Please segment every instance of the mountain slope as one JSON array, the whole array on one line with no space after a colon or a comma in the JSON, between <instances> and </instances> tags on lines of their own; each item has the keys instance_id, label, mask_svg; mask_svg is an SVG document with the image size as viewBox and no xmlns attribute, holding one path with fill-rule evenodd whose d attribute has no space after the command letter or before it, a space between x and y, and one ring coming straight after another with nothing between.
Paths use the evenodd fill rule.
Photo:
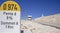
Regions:
<instances>
[{"instance_id":1,"label":"mountain slope","mask_svg":"<svg viewBox=\"0 0 60 33\"><path fill-rule=\"evenodd\" d=\"M36 22L41 23L47 25L54 26L52 27L60 28L60 14L57 14L48 16L42 17L40 17L35 19Z\"/></svg>"},{"instance_id":2,"label":"mountain slope","mask_svg":"<svg viewBox=\"0 0 60 33\"><path fill-rule=\"evenodd\" d=\"M22 20L21 23L21 30L25 31L23 32L26 33L60 33L60 29L57 29L53 27L40 24L39 24L34 21L30 21L26 20L27 21Z\"/></svg>"}]
</instances>

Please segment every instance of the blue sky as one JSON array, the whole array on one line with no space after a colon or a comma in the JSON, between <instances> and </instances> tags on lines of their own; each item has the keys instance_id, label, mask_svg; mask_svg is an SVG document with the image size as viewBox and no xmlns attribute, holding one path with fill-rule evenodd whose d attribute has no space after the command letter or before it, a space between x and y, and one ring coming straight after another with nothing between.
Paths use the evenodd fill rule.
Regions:
<instances>
[{"instance_id":1,"label":"blue sky","mask_svg":"<svg viewBox=\"0 0 60 33\"><path fill-rule=\"evenodd\" d=\"M34 19L35 18L41 17L42 13L44 16L53 15L51 14L56 14L60 13L60 0L13 0L15 1L20 5L21 9L21 17L22 19L27 18L28 15L32 15ZM6 0L0 0L0 6L4 1ZM27 16L24 16L25 15Z\"/></svg>"}]
</instances>

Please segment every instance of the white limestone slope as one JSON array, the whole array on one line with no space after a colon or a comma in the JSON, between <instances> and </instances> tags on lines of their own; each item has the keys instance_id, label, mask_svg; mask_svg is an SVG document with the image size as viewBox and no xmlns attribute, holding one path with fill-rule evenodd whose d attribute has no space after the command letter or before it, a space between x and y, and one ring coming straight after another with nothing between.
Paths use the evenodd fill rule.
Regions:
<instances>
[{"instance_id":1,"label":"white limestone slope","mask_svg":"<svg viewBox=\"0 0 60 33\"><path fill-rule=\"evenodd\" d=\"M36 18L35 21L37 21L39 23L45 24L57 27L58 28L60 28L60 14L56 14L54 15L47 16Z\"/></svg>"},{"instance_id":2,"label":"white limestone slope","mask_svg":"<svg viewBox=\"0 0 60 33\"><path fill-rule=\"evenodd\" d=\"M23 33L60 33L60 29L56 29L56 28L44 25L36 23L35 21L27 21L29 20L23 21L22 19L21 24L21 30L22 30L26 31Z\"/></svg>"}]
</instances>

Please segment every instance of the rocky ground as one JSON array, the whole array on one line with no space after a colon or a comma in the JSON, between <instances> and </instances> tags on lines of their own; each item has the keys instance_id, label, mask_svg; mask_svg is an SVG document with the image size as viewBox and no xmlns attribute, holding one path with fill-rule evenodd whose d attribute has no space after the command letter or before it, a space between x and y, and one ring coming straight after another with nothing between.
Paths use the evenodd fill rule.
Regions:
<instances>
[{"instance_id":1,"label":"rocky ground","mask_svg":"<svg viewBox=\"0 0 60 33\"><path fill-rule=\"evenodd\" d=\"M53 15L40 17L35 19L36 22L39 23L46 25L47 25L60 29L60 14L55 14Z\"/></svg>"},{"instance_id":2,"label":"rocky ground","mask_svg":"<svg viewBox=\"0 0 60 33\"><path fill-rule=\"evenodd\" d=\"M36 23L35 21L31 21L25 20L27 21L22 20L21 23L21 30L25 31L23 32L26 33L60 33L60 29L55 28L50 26L44 25L40 23Z\"/></svg>"}]
</instances>

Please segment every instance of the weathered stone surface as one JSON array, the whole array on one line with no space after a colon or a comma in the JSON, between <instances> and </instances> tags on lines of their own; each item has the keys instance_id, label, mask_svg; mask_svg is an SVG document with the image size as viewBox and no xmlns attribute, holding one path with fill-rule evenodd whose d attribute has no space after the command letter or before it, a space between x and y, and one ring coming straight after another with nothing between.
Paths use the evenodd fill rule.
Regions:
<instances>
[{"instance_id":1,"label":"weathered stone surface","mask_svg":"<svg viewBox=\"0 0 60 33\"><path fill-rule=\"evenodd\" d=\"M47 16L36 18L35 20L36 22L41 23L43 24L52 26L60 29L60 14L57 14L53 15Z\"/></svg>"}]
</instances>

